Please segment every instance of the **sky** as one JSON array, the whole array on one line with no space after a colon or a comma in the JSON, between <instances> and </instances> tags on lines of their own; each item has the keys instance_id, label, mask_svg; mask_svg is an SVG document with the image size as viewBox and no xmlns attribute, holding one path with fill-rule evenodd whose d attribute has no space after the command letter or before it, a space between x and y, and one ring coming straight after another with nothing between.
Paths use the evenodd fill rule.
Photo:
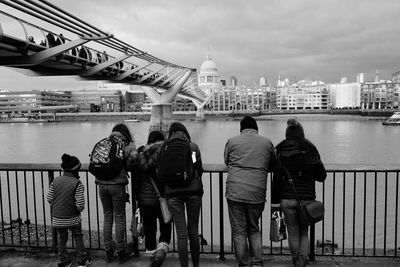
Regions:
<instances>
[{"instance_id":1,"label":"sky","mask_svg":"<svg viewBox=\"0 0 400 267\"><path fill-rule=\"evenodd\" d=\"M188 0L130 0L78 0L53 0L52 3L124 41L155 56L176 64L199 69L209 50L212 58L217 65L221 79L229 80L230 76L236 76L239 85L251 86L258 84L260 75L266 77L268 82L275 85L278 77L298 80L308 78L329 83L339 82L341 77L347 77L349 81L356 81L357 73L366 73L366 81L373 81L377 69L381 79L390 79L392 73L400 70L400 25L399 21L400 1L396 0L262 0L204 0L200 1ZM0 67L0 89L49 89L86 88L96 86L97 83L78 81L72 77L31 77L8 68ZM0 9L8 10L1 5Z\"/></svg>"}]
</instances>

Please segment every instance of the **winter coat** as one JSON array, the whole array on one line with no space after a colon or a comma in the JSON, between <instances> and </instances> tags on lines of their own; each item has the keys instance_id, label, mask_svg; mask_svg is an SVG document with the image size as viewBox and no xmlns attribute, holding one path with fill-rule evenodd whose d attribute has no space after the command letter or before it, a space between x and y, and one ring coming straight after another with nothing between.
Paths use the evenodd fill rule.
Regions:
<instances>
[{"instance_id":1,"label":"winter coat","mask_svg":"<svg viewBox=\"0 0 400 267\"><path fill-rule=\"evenodd\" d=\"M288 139L284 140L276 147L277 163L276 170L273 177L271 202L275 204L279 203L281 199L295 199L296 197L292 185L288 180L285 171L287 170L293 181L299 199L304 200L314 200L316 196L315 191L315 182L316 180L321 182L325 180L326 176L326 171L321 161L319 153L316 147L308 140L304 138L300 138L296 139ZM307 151L309 154L307 162L301 162L293 161L290 166L285 166L285 164L280 161L280 154L287 154L299 152L297 151Z\"/></svg>"},{"instance_id":2,"label":"winter coat","mask_svg":"<svg viewBox=\"0 0 400 267\"><path fill-rule=\"evenodd\" d=\"M228 176L226 184L226 198L233 201L252 204L257 204L265 202L267 185L267 177L268 171L272 169L274 165L275 157L274 147L272 143L269 139L258 134L257 130L247 128L242 131L240 135L230 138L225 145L224 156L224 161L228 168Z\"/></svg>"}]
</instances>

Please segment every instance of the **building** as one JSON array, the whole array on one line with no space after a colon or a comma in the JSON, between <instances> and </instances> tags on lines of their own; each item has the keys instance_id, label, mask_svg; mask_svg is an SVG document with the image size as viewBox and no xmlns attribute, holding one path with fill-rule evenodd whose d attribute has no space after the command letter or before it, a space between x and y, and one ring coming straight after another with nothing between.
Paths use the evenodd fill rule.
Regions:
<instances>
[{"instance_id":1,"label":"building","mask_svg":"<svg viewBox=\"0 0 400 267\"><path fill-rule=\"evenodd\" d=\"M400 81L400 71L393 73L392 76L392 82L399 83Z\"/></svg>"},{"instance_id":2,"label":"building","mask_svg":"<svg viewBox=\"0 0 400 267\"><path fill-rule=\"evenodd\" d=\"M259 82L259 87L263 87L266 86L267 82L267 81L266 77L262 77L264 76L260 77Z\"/></svg>"},{"instance_id":3,"label":"building","mask_svg":"<svg viewBox=\"0 0 400 267\"><path fill-rule=\"evenodd\" d=\"M314 109L328 109L330 104L329 103L329 90L327 85L320 81L314 81L314 82L306 80L299 81L299 82L287 85L289 83L286 79L284 83L279 79L277 84L282 85L277 88L277 108L284 110L291 110Z\"/></svg>"},{"instance_id":4,"label":"building","mask_svg":"<svg viewBox=\"0 0 400 267\"><path fill-rule=\"evenodd\" d=\"M208 52L206 60L202 63L200 69L198 77L198 84L199 86L208 96L212 94L214 90L216 90L219 88L221 84L220 77L216 63L212 60L210 53L211 52Z\"/></svg>"},{"instance_id":5,"label":"building","mask_svg":"<svg viewBox=\"0 0 400 267\"><path fill-rule=\"evenodd\" d=\"M234 87L238 85L237 80L238 79L234 76L231 76L230 79L230 85Z\"/></svg>"},{"instance_id":6,"label":"building","mask_svg":"<svg viewBox=\"0 0 400 267\"><path fill-rule=\"evenodd\" d=\"M332 108L341 108L339 109L346 108L360 108L361 86L357 81L352 83L336 83L328 85L330 102Z\"/></svg>"},{"instance_id":7,"label":"building","mask_svg":"<svg viewBox=\"0 0 400 267\"><path fill-rule=\"evenodd\" d=\"M71 100L72 96L70 92L35 90L31 91L4 91L0 92L0 112L5 113L19 113L34 112L39 110L42 112L46 112L46 107L51 107L53 108L71 105Z\"/></svg>"},{"instance_id":8,"label":"building","mask_svg":"<svg viewBox=\"0 0 400 267\"><path fill-rule=\"evenodd\" d=\"M276 93L275 89L268 87L258 87L250 88L243 86L228 86L222 87L219 91L215 91L210 100L205 108L214 111L255 111L272 109L276 108Z\"/></svg>"},{"instance_id":9,"label":"building","mask_svg":"<svg viewBox=\"0 0 400 267\"><path fill-rule=\"evenodd\" d=\"M120 90L98 89L84 89L82 90L74 91L70 91L71 97L71 104L78 106L80 112L116 112L124 110L124 104L122 92Z\"/></svg>"},{"instance_id":10,"label":"building","mask_svg":"<svg viewBox=\"0 0 400 267\"><path fill-rule=\"evenodd\" d=\"M361 108L365 110L399 109L400 98L399 100L400 87L400 82L382 81L376 82L368 82L361 84Z\"/></svg>"}]
</instances>

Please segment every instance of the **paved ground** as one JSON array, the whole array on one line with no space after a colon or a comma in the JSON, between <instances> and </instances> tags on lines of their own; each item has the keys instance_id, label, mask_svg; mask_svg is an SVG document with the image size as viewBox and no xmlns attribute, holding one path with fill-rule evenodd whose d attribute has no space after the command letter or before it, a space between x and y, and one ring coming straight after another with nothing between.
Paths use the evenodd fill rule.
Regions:
<instances>
[{"instance_id":1,"label":"paved ground","mask_svg":"<svg viewBox=\"0 0 400 267\"><path fill-rule=\"evenodd\" d=\"M56 256L51 254L42 252L32 253L29 255L21 251L9 250L0 250L0 267L50 267L57 266ZM400 266L400 258L395 259L375 258L334 257L318 257L316 262L311 263L310 266L318 267L327 266L377 266L381 267ZM111 267L115 266L122 267L128 266L135 267L149 266L149 258L143 254L139 257L131 257L130 260L125 263L120 265L116 261L110 264L106 264L103 252L99 251L97 252L91 252L91 254L94 258L94 261L91 266L95 267L99 266L100 267L107 266ZM232 255L228 255L226 261L219 261L216 255L201 255L201 266L216 267L230 267L237 266ZM275 266L279 267L287 266L291 266L289 257L280 256L266 256L264 263L264 266ZM179 266L178 256L174 252L168 255L163 267L175 267Z\"/></svg>"}]
</instances>

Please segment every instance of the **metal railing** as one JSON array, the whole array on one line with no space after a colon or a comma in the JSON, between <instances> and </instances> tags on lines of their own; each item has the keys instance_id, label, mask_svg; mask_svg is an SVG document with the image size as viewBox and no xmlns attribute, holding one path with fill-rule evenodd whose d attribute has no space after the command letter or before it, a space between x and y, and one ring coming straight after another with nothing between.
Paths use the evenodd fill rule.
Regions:
<instances>
[{"instance_id":1,"label":"metal railing","mask_svg":"<svg viewBox=\"0 0 400 267\"><path fill-rule=\"evenodd\" d=\"M312 259L317 255L393 257L399 257L398 238L399 204L399 169L376 170L372 169L329 169L326 182L316 184L317 198L325 203L325 219L310 229L310 255ZM46 200L49 184L54 177L61 174L60 166L56 164L0 164L0 247L11 247L56 248L51 227L50 208ZM222 259L228 254L233 253L232 238L224 194L227 175L225 165L205 164L203 177L204 191L199 227L199 231L202 236L201 253L216 254ZM82 215L85 245L90 249L102 249L102 210L93 176L87 171L87 165L83 164L80 176L85 189L86 205ZM268 186L266 207L261 220L261 226L264 254L277 255L290 254L287 241L272 243L269 239L270 215L270 186ZM135 209L128 203L127 208L127 225L130 225ZM176 250L176 238L174 230L171 245L173 250ZM127 240L131 240L131 234L127 228ZM271 173L267 179L270 183ZM72 242L68 246L74 246Z\"/></svg>"}]
</instances>

